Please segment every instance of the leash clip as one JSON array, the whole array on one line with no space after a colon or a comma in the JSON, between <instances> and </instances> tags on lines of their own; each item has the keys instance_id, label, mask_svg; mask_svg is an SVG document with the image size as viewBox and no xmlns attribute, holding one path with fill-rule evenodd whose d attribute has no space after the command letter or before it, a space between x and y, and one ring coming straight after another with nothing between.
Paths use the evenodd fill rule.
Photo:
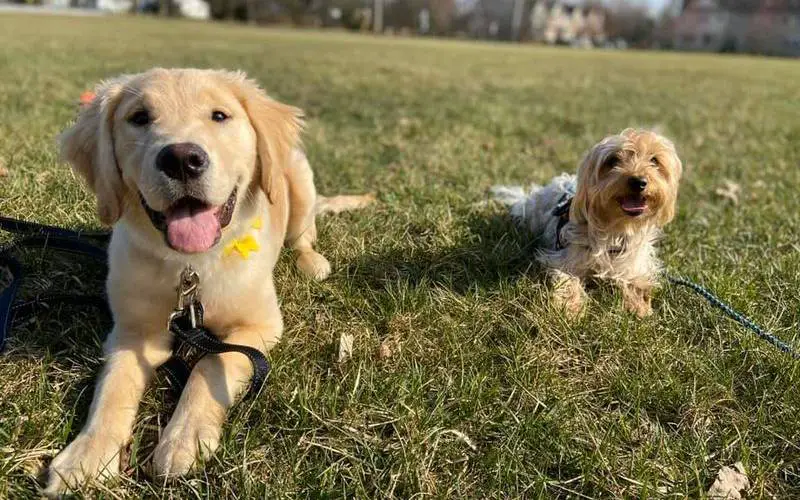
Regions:
<instances>
[{"instance_id":1,"label":"leash clip","mask_svg":"<svg viewBox=\"0 0 800 500\"><path fill-rule=\"evenodd\" d=\"M175 309L169 316L168 329L175 319L187 313L192 329L197 328L198 324L198 316L196 308L197 298L199 294L199 289L200 279L198 273L193 269L191 265L187 265L181 273L177 290L177 305Z\"/></svg>"}]
</instances>

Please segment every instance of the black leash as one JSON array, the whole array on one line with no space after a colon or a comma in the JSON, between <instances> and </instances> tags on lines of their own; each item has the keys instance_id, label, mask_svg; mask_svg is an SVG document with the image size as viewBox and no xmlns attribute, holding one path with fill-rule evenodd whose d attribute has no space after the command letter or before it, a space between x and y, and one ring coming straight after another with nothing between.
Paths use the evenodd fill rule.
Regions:
<instances>
[{"instance_id":1,"label":"black leash","mask_svg":"<svg viewBox=\"0 0 800 500\"><path fill-rule=\"evenodd\" d=\"M269 363L261 352L252 347L225 343L216 338L209 329L203 326L203 310L201 302L195 302L193 310L197 323L192 327L191 312L186 310L170 319L170 330L183 342L188 346L199 351L203 354L220 354L232 352L243 354L249 359L253 368L253 373L247 397L254 396L258 394L265 382L270 369ZM172 356L162 367L173 386L183 387L191 369L182 356Z\"/></svg>"},{"instance_id":2,"label":"black leash","mask_svg":"<svg viewBox=\"0 0 800 500\"><path fill-rule=\"evenodd\" d=\"M199 299L200 281L199 275L193 270L191 266L187 266L182 272L179 281L176 310L170 315L168 323L169 330L186 345L180 346L178 350L188 347L201 353L201 357L207 354L220 354L234 352L245 355L251 363L253 370L248 396L254 396L259 392L265 381L270 368L265 356L255 348L240 345L221 342L204 324L204 309ZM188 367L182 356L173 356L165 365L170 383L175 384Z\"/></svg>"},{"instance_id":3,"label":"black leash","mask_svg":"<svg viewBox=\"0 0 800 500\"><path fill-rule=\"evenodd\" d=\"M24 236L0 248L0 267L5 267L11 275L11 281L0 294L0 351L1 353L14 322L31 317L40 309L62 304L73 305L90 305L98 308L110 318L111 314L104 295L82 295L58 293L45 293L20 303L15 303L24 274L23 265L12 255L15 250L25 248L49 249L91 257L106 266L107 260L105 245L110 240L110 232L75 231L58 227L38 224L0 216L0 229ZM169 329L176 339L172 357L160 367L176 395L180 395L187 382L194 364L207 354L221 354L234 351L247 356L254 369L248 396L256 395L263 386L270 368L265 356L258 350L250 347L221 342L203 323L203 308L195 293L189 303L181 303L169 320ZM184 358L191 353L194 359L191 363Z\"/></svg>"}]
</instances>

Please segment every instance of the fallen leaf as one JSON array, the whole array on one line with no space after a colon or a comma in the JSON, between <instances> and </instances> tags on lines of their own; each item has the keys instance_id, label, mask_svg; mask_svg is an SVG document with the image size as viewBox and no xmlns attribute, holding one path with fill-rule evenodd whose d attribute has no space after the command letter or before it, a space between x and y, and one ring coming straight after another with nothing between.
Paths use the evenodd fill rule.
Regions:
<instances>
[{"instance_id":1,"label":"fallen leaf","mask_svg":"<svg viewBox=\"0 0 800 500\"><path fill-rule=\"evenodd\" d=\"M741 186L735 182L725 179L723 182L723 186L717 188L715 191L716 194L731 201L734 205L738 205L739 201L739 195L741 191Z\"/></svg>"},{"instance_id":2,"label":"fallen leaf","mask_svg":"<svg viewBox=\"0 0 800 500\"><path fill-rule=\"evenodd\" d=\"M742 493L750 487L750 483L743 465L741 462L737 462L732 467L724 466L720 469L714 482L708 492L709 499L722 499L735 500L743 498Z\"/></svg>"},{"instance_id":3,"label":"fallen leaf","mask_svg":"<svg viewBox=\"0 0 800 500\"><path fill-rule=\"evenodd\" d=\"M695 147L701 147L705 142L705 137L701 136L702 135L698 135L694 137L694 143Z\"/></svg>"},{"instance_id":4,"label":"fallen leaf","mask_svg":"<svg viewBox=\"0 0 800 500\"><path fill-rule=\"evenodd\" d=\"M395 339L391 338L385 338L381 343L379 347L378 354L379 359L388 359L395 355L401 353L401 346Z\"/></svg>"},{"instance_id":5,"label":"fallen leaf","mask_svg":"<svg viewBox=\"0 0 800 500\"><path fill-rule=\"evenodd\" d=\"M88 107L92 103L96 96L94 92L90 91L84 91L80 96L79 101L80 107Z\"/></svg>"},{"instance_id":6,"label":"fallen leaf","mask_svg":"<svg viewBox=\"0 0 800 500\"><path fill-rule=\"evenodd\" d=\"M338 362L342 363L348 360L352 355L354 338L353 335L342 333L340 337L339 345Z\"/></svg>"},{"instance_id":7,"label":"fallen leaf","mask_svg":"<svg viewBox=\"0 0 800 500\"><path fill-rule=\"evenodd\" d=\"M380 345L378 354L380 359L387 359L391 357L393 353L391 347L388 342L384 340Z\"/></svg>"}]
</instances>

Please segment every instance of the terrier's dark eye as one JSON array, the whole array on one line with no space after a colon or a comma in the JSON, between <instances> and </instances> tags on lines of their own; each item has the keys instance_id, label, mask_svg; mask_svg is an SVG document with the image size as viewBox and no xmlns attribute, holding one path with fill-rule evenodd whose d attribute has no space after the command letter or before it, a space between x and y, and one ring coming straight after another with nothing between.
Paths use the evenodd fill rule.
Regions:
<instances>
[{"instance_id":1,"label":"terrier's dark eye","mask_svg":"<svg viewBox=\"0 0 800 500\"><path fill-rule=\"evenodd\" d=\"M605 159L603 163L602 168L607 171L612 169L618 166L620 161L618 157L614 155L612 155Z\"/></svg>"},{"instance_id":2,"label":"terrier's dark eye","mask_svg":"<svg viewBox=\"0 0 800 500\"><path fill-rule=\"evenodd\" d=\"M144 109L140 109L135 112L128 117L127 120L131 125L138 127L142 127L148 125L151 121L151 117L148 111Z\"/></svg>"},{"instance_id":3,"label":"terrier's dark eye","mask_svg":"<svg viewBox=\"0 0 800 500\"><path fill-rule=\"evenodd\" d=\"M650 161L651 161L651 164L656 167L660 166L660 164L659 159L655 156L653 156Z\"/></svg>"},{"instance_id":4,"label":"terrier's dark eye","mask_svg":"<svg viewBox=\"0 0 800 500\"><path fill-rule=\"evenodd\" d=\"M211 117L213 121L221 123L229 119L231 117L230 116L223 112L218 110L214 110L216 111L213 111Z\"/></svg>"}]
</instances>

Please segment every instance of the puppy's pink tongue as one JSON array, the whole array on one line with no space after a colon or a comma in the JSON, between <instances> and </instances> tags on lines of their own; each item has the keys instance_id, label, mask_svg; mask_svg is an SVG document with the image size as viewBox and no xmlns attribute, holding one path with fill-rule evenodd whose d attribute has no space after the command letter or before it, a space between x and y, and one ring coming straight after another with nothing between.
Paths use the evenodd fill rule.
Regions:
<instances>
[{"instance_id":1,"label":"puppy's pink tongue","mask_svg":"<svg viewBox=\"0 0 800 500\"><path fill-rule=\"evenodd\" d=\"M195 208L184 206L173 209L166 214L167 232L167 239L173 249L186 253L195 253L207 251L217 242L221 234L221 228L216 213L218 209L213 207Z\"/></svg>"}]
</instances>

